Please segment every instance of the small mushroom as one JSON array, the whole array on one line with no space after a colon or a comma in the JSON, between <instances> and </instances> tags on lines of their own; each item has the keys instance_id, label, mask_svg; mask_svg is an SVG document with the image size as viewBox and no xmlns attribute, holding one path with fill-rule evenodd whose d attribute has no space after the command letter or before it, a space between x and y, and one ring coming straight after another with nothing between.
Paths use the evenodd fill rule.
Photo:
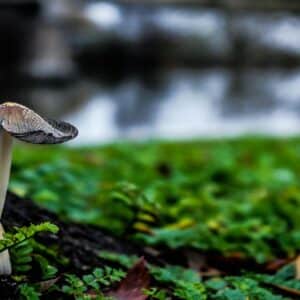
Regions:
<instances>
[{"instance_id":1,"label":"small mushroom","mask_svg":"<svg viewBox=\"0 0 300 300\"><path fill-rule=\"evenodd\" d=\"M30 109L17 103L7 102L0 105L0 187L0 218L1 218L4 206L9 180L11 166L13 139L13 137L25 142L35 144L56 144L63 143L74 138L78 135L78 130L70 124L63 122L43 118ZM8 250L0 253L0 275L8 275L12 273L10 259ZM3 238L4 231L0 222L0 239Z\"/></svg>"}]
</instances>

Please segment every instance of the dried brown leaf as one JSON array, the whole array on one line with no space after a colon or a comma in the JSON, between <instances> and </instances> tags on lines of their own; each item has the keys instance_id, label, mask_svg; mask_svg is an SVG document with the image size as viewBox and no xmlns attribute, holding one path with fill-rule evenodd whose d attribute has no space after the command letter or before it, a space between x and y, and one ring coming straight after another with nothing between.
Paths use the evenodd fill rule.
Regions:
<instances>
[{"instance_id":1,"label":"dried brown leaf","mask_svg":"<svg viewBox=\"0 0 300 300\"><path fill-rule=\"evenodd\" d=\"M109 296L112 296L118 300L145 300L149 297L143 293L143 290L148 288L150 283L150 277L149 272L146 266L146 262L144 258L141 258L128 272L125 278L121 282L119 286L116 291L109 293Z\"/></svg>"},{"instance_id":2,"label":"dried brown leaf","mask_svg":"<svg viewBox=\"0 0 300 300\"><path fill-rule=\"evenodd\" d=\"M266 264L265 267L266 271L274 272L277 271L292 261L292 259L288 258L286 259L276 259Z\"/></svg>"},{"instance_id":3,"label":"dried brown leaf","mask_svg":"<svg viewBox=\"0 0 300 300\"><path fill-rule=\"evenodd\" d=\"M39 287L40 291L42 291L42 292L47 290L53 286L60 278L60 276L49 280L43 281L37 283Z\"/></svg>"}]
</instances>

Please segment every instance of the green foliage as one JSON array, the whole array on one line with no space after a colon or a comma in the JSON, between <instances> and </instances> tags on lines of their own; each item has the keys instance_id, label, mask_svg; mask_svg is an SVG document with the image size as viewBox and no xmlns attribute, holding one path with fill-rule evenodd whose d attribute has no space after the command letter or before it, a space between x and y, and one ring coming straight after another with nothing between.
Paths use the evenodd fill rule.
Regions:
<instances>
[{"instance_id":1,"label":"green foliage","mask_svg":"<svg viewBox=\"0 0 300 300\"><path fill-rule=\"evenodd\" d=\"M46 232L57 233L59 229L58 228L57 226L49 222L46 222L36 225L33 224L27 227L15 227L13 233L7 232L9 233L5 233L4 237L0 241L0 252L15 247L28 240L38 233L42 232ZM25 251L29 251L23 249L22 252Z\"/></svg>"},{"instance_id":2,"label":"green foliage","mask_svg":"<svg viewBox=\"0 0 300 300\"><path fill-rule=\"evenodd\" d=\"M242 255L253 257L260 263L283 255L294 256L300 248L300 223L298 215L298 209L300 205L300 181L296 179L300 171L300 139L278 139L246 138L245 139L172 143L155 142L144 144L117 144L100 148L45 148L43 152L38 149L24 146L16 150L10 189L20 195L27 196L35 199L37 203L59 214L65 219L97 224L119 234L126 234L138 233L134 236L141 242L153 245L163 244L173 248L188 246L203 250L220 252L226 255L238 252Z\"/></svg>"},{"instance_id":3,"label":"green foliage","mask_svg":"<svg viewBox=\"0 0 300 300\"><path fill-rule=\"evenodd\" d=\"M290 295L292 295L294 291L294 298L297 299L300 293L300 281L295 279L295 264L291 264L284 267L275 274L274 275L256 274L245 274L244 276L226 277L223 279L212 279L205 282L209 294L211 295L212 299L224 300L225 299L240 299L271 300L277 300L292 299L282 296L286 293L283 293L285 289L290 289Z\"/></svg>"},{"instance_id":4,"label":"green foliage","mask_svg":"<svg viewBox=\"0 0 300 300\"><path fill-rule=\"evenodd\" d=\"M151 297L151 299L156 300L167 300L168 298L166 291L157 289L158 288L151 288L147 290L144 290L144 294Z\"/></svg>"},{"instance_id":5,"label":"green foliage","mask_svg":"<svg viewBox=\"0 0 300 300\"><path fill-rule=\"evenodd\" d=\"M41 255L37 254L35 254L34 257L35 260L39 265L42 272L42 278L43 280L47 280L52 278L56 275L57 271L58 271L56 267L52 266L46 258Z\"/></svg>"},{"instance_id":6,"label":"green foliage","mask_svg":"<svg viewBox=\"0 0 300 300\"><path fill-rule=\"evenodd\" d=\"M26 273L30 270L33 259L39 263L41 267L43 275L43 279L47 279L52 277L57 271L54 267L50 265L46 258L45 258L40 255L33 254L35 247L38 243L34 242L33 237L37 234L41 232L45 232L58 233L58 227L50 222L45 222L37 225L32 225L25 227L15 227L13 231L5 233L4 238L0 242L0 252L9 249L10 251L12 263L13 264L14 274L22 273Z\"/></svg>"},{"instance_id":7,"label":"green foliage","mask_svg":"<svg viewBox=\"0 0 300 300\"><path fill-rule=\"evenodd\" d=\"M76 300L113 300L112 298L103 294L102 288L110 286L115 283L120 281L124 278L126 274L121 270L115 269L108 267L102 268L96 268L92 273L85 275L80 278L74 274L64 274L64 281L65 283L62 287L55 285L52 286L55 290L63 293L62 300L67 295L71 297ZM21 299L28 300L39 300L42 294L39 290L39 286L37 283L36 285L25 283L21 283L19 288ZM46 265L47 261L39 257L39 262L43 265L42 269L44 269L44 280L47 280L47 278L52 277L56 274L56 270L52 269L48 269Z\"/></svg>"},{"instance_id":8,"label":"green foliage","mask_svg":"<svg viewBox=\"0 0 300 300\"><path fill-rule=\"evenodd\" d=\"M30 239L22 242L18 244L11 248L10 253L11 258L13 265L14 273L24 273L30 270L31 268L32 257L33 249Z\"/></svg>"},{"instance_id":9,"label":"green foliage","mask_svg":"<svg viewBox=\"0 0 300 300\"><path fill-rule=\"evenodd\" d=\"M199 283L187 283L180 281L175 286L174 290L173 295L179 298L179 299L188 300L206 300L207 298L206 294L205 293L205 287L203 284Z\"/></svg>"},{"instance_id":10,"label":"green foliage","mask_svg":"<svg viewBox=\"0 0 300 300\"><path fill-rule=\"evenodd\" d=\"M126 274L121 270L113 269L109 267L105 267L104 269L97 268L91 273L93 274L83 276L83 281L89 286L97 290L99 289L99 285L101 284L105 286L108 286L115 282L119 282L122 278L124 278Z\"/></svg>"},{"instance_id":11,"label":"green foliage","mask_svg":"<svg viewBox=\"0 0 300 300\"><path fill-rule=\"evenodd\" d=\"M75 275L71 274L66 274L65 277L66 284L62 288L62 292L68 295L72 296L77 300L88 300L92 299L103 300L107 300L112 299L105 296L101 291L101 286L108 286L116 282L118 282L125 277L125 273L123 271L106 267L104 269L96 268L91 274L85 275L81 278ZM93 292L96 296L96 298L91 296L88 292Z\"/></svg>"},{"instance_id":12,"label":"green foliage","mask_svg":"<svg viewBox=\"0 0 300 300\"><path fill-rule=\"evenodd\" d=\"M73 297L77 300L86 299L90 299L90 296L84 294L87 290L87 287L83 281L78 277L72 274L66 274L65 277L66 283L67 284L62 287L62 290L65 294L75 296Z\"/></svg>"},{"instance_id":13,"label":"green foliage","mask_svg":"<svg viewBox=\"0 0 300 300\"><path fill-rule=\"evenodd\" d=\"M205 287L200 281L199 274L195 271L178 266L172 266L158 267L149 265L151 275L159 282L166 284L166 286L172 288L172 295L180 299L189 300L206 300Z\"/></svg>"},{"instance_id":14,"label":"green foliage","mask_svg":"<svg viewBox=\"0 0 300 300\"><path fill-rule=\"evenodd\" d=\"M52 248L48 246L46 246L38 242L34 239L31 239L30 242L31 246L34 248L34 252L41 255L45 258L46 257L50 260L60 265L65 266L69 264L69 259L61 255L60 254L56 247Z\"/></svg>"},{"instance_id":15,"label":"green foliage","mask_svg":"<svg viewBox=\"0 0 300 300\"><path fill-rule=\"evenodd\" d=\"M286 298L280 294L280 289L288 289L295 294L295 300L300 293L300 281L295 279L295 265L291 264L286 266L281 269L274 275L256 274L245 274L242 276L229 276L222 278L215 278L207 280L202 280L197 272L192 270L177 266L168 266L160 267L148 264L148 268L155 281L161 286L168 287L168 291L157 287L153 287L144 292L154 299L164 300L171 296L175 296L179 299L190 300L204 300L208 299L225 300L286 300L292 298ZM105 256L108 260L111 258L113 262L117 262L121 264L125 261L125 265L129 268L133 265L129 265L130 260L134 264L136 260L136 256L127 256L127 260L125 260L126 256L115 253L108 255L108 251ZM275 286L278 289L274 290Z\"/></svg>"},{"instance_id":16,"label":"green foliage","mask_svg":"<svg viewBox=\"0 0 300 300\"><path fill-rule=\"evenodd\" d=\"M101 251L99 255L102 258L112 262L116 262L120 264L121 266L126 268L128 269L134 265L138 260L138 257L133 255L129 256L130 255L121 254L113 252L107 251Z\"/></svg>"},{"instance_id":17,"label":"green foliage","mask_svg":"<svg viewBox=\"0 0 300 300\"><path fill-rule=\"evenodd\" d=\"M283 296L277 295L271 291L264 287L260 286L259 282L251 278L245 277L226 277L224 280L224 285L219 288L208 289L208 295L211 295L211 299L224 300L242 300L242 299L246 300L250 299L261 300L281 300L285 299ZM212 283L207 281L206 285L211 288Z\"/></svg>"},{"instance_id":18,"label":"green foliage","mask_svg":"<svg viewBox=\"0 0 300 300\"><path fill-rule=\"evenodd\" d=\"M253 275L254 278L260 282L265 283L263 284L268 284L276 286L281 286L294 290L298 291L300 295L300 281L296 279L295 278L295 266L291 264L284 267L274 275L270 275L260 274Z\"/></svg>"},{"instance_id":19,"label":"green foliage","mask_svg":"<svg viewBox=\"0 0 300 300\"><path fill-rule=\"evenodd\" d=\"M281 139L243 138L245 139L191 142L152 142L145 144L118 144L97 148L47 148L43 151L23 145L16 149L10 189L20 195L32 198L39 204L57 213L64 219L99 225L121 236L129 237L143 244L173 248L190 247L204 251L213 251L227 256L237 252L242 257L250 257L261 263L280 257L294 257L300 250L300 221L299 217L300 195L300 182L297 177L300 172L300 139ZM201 279L196 272L175 266L158 267L150 265L150 272L158 284L145 292L154 299L167 299L172 296L183 299L202 299L277 300L285 299L279 288L283 287L296 291L300 290L299 283L292 274L292 266L288 266L275 275L255 274L206 280ZM44 258L67 263L67 259L47 251L22 234L20 238L13 239L13 244L6 242L2 249L10 248L11 252L18 251L18 255L11 254L22 272L22 266L31 265L29 259L34 259L40 266L44 278L53 278L57 272L54 267L49 269ZM78 299L89 299L88 291L95 291L111 283L111 278L105 279L106 270L100 279L93 273L80 278L73 275L67 276L64 288L67 294ZM119 263L128 269L138 258L102 252L101 257ZM29 286L24 288L29 293L33 292Z\"/></svg>"},{"instance_id":20,"label":"green foliage","mask_svg":"<svg viewBox=\"0 0 300 300\"><path fill-rule=\"evenodd\" d=\"M19 285L20 296L22 300L39 300L41 295L41 293L33 286L26 283Z\"/></svg>"},{"instance_id":21,"label":"green foliage","mask_svg":"<svg viewBox=\"0 0 300 300\"><path fill-rule=\"evenodd\" d=\"M198 273L195 271L190 269L186 269L182 267L178 266L167 266L163 268L160 267L150 266L150 271L154 278L160 282L168 283L172 283L176 284L181 281L187 283L192 283L192 284L200 282L200 278Z\"/></svg>"}]
</instances>

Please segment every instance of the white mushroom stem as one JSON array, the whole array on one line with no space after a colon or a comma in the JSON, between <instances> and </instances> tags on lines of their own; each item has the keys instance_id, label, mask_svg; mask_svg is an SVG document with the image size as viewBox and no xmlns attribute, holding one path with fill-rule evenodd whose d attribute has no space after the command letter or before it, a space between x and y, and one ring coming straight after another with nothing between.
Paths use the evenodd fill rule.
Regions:
<instances>
[{"instance_id":1,"label":"white mushroom stem","mask_svg":"<svg viewBox=\"0 0 300 300\"><path fill-rule=\"evenodd\" d=\"M12 149L13 141L11 136L5 131L0 129L0 218L1 218L5 202L10 174L12 155ZM8 275L12 272L9 254L7 250L0 253L0 275ZM3 239L4 230L0 222L0 239Z\"/></svg>"},{"instance_id":2,"label":"white mushroom stem","mask_svg":"<svg viewBox=\"0 0 300 300\"><path fill-rule=\"evenodd\" d=\"M3 130L0 129L0 218L1 218L5 202L7 191L9 181L11 165L12 155L12 146L13 142L12 138L8 133Z\"/></svg>"}]
</instances>

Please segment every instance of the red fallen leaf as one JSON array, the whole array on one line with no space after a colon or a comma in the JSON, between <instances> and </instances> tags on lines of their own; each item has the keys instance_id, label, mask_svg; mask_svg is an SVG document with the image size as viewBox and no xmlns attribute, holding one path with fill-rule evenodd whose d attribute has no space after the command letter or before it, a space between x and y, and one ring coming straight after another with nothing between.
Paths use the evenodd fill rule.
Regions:
<instances>
[{"instance_id":1,"label":"red fallen leaf","mask_svg":"<svg viewBox=\"0 0 300 300\"><path fill-rule=\"evenodd\" d=\"M266 271L270 271L273 272L278 270L284 266L292 261L294 259L289 258L287 259L277 259L272 261L268 263L267 263L265 267Z\"/></svg>"},{"instance_id":2,"label":"red fallen leaf","mask_svg":"<svg viewBox=\"0 0 300 300\"><path fill-rule=\"evenodd\" d=\"M121 282L117 290L108 294L110 296L112 296L118 300L145 300L149 297L146 295L144 295L143 290L148 288L150 283L150 276L147 268L145 259L142 257L128 272L125 278Z\"/></svg>"},{"instance_id":3,"label":"red fallen leaf","mask_svg":"<svg viewBox=\"0 0 300 300\"><path fill-rule=\"evenodd\" d=\"M42 292L45 291L46 291L54 285L60 278L60 276L57 277L49 280L38 282L37 284Z\"/></svg>"}]
</instances>

